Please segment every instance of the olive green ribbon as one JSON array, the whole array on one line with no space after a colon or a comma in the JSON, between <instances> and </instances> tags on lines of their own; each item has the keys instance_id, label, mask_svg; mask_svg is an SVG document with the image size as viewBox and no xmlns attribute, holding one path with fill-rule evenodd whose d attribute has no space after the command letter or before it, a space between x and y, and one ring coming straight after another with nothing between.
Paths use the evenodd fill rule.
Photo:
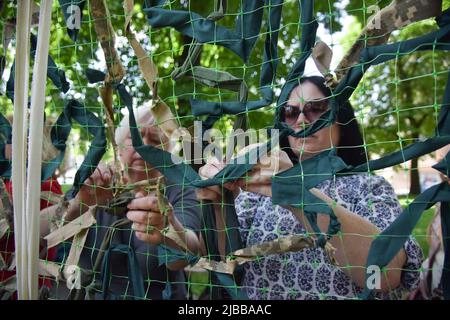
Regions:
<instances>
[{"instance_id":1,"label":"olive green ribbon","mask_svg":"<svg viewBox=\"0 0 450 320\"><path fill-rule=\"evenodd\" d=\"M78 34L80 30L83 16L83 9L85 5L86 1L84 0L58 0L65 19L67 28L67 32L72 41L76 42L77 40Z\"/></svg>"},{"instance_id":2,"label":"olive green ribbon","mask_svg":"<svg viewBox=\"0 0 450 320\"><path fill-rule=\"evenodd\" d=\"M70 86L65 77L65 73L62 69L58 68L56 64L49 54L48 59L47 76L52 81L56 88L65 93L68 91ZM14 101L14 78L15 62L14 60L11 71L10 76L7 82L6 89L6 94L8 98L12 101ZM30 55L31 59L34 59L37 43L37 37L31 33L30 38L31 46Z\"/></svg>"}]
</instances>

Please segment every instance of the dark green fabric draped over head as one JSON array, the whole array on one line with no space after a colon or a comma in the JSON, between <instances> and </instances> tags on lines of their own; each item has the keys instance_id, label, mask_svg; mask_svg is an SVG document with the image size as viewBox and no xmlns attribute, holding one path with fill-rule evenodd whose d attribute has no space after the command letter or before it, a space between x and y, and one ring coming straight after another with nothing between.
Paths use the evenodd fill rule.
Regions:
<instances>
[{"instance_id":1,"label":"dark green fabric draped over head","mask_svg":"<svg viewBox=\"0 0 450 320\"><path fill-rule=\"evenodd\" d=\"M153 28L172 27L182 34L197 40L200 43L205 43L221 45L237 54L242 60L247 61L254 46L258 38L263 15L264 1L243 1L236 23L235 28L231 30L225 27L218 25L212 20L205 18L194 12L179 10L175 10L163 9L166 1L162 0L146 0L144 11L147 15L148 21Z\"/></svg>"},{"instance_id":2,"label":"dark green fabric draped over head","mask_svg":"<svg viewBox=\"0 0 450 320\"><path fill-rule=\"evenodd\" d=\"M294 136L296 136L293 130L281 122L280 113L281 106L285 104L288 101L289 95L294 88L300 83L300 79L303 75L307 60L310 56L316 40L316 35L318 24L316 19L313 14L314 10L314 1L304 0L300 1L301 17L300 22L302 26L301 34L300 55L287 77L286 82L283 87L277 101L277 107L275 117L275 122L274 127L278 129L282 130L283 134L288 134ZM300 132L298 137L305 133ZM308 134L312 134L312 132L308 131ZM321 123L318 120L317 123Z\"/></svg>"}]
</instances>

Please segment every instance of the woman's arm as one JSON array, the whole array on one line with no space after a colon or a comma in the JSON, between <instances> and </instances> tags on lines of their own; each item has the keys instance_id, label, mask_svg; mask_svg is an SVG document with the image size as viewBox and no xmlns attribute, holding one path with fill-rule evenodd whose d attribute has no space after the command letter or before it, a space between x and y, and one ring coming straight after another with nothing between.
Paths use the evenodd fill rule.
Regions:
<instances>
[{"instance_id":1,"label":"woman's arm","mask_svg":"<svg viewBox=\"0 0 450 320\"><path fill-rule=\"evenodd\" d=\"M334 201L317 189L310 190L317 196L327 202L334 211L341 225L341 229L340 233L331 239L331 244L337 249L336 254L336 260L342 268L351 278L354 283L361 287L365 287L366 271L366 263L371 244L376 235L380 234L380 229L369 221L355 213L350 211L339 205L335 205ZM380 291L389 291L399 286L403 267L407 258L405 250L401 249L393 259L386 267L386 273L382 272L380 282ZM256 170L249 172L246 178L238 180L231 185L234 187L239 187L244 190L272 197L272 192L271 179L270 175L263 176ZM207 199L216 202L220 202L220 189L216 186L197 190L198 199ZM289 207L303 225L310 233L314 232L302 211L293 207ZM216 165L216 170L210 163L200 169L200 174L206 178L210 177L217 172L220 167ZM329 222L329 216L324 214L318 214L318 225L320 230L326 234Z\"/></svg>"},{"instance_id":2,"label":"woman's arm","mask_svg":"<svg viewBox=\"0 0 450 320\"><path fill-rule=\"evenodd\" d=\"M331 244L337 249L335 258L343 271L347 273L354 283L360 287L365 287L366 275L366 263L371 244L376 235L380 233L379 229L366 219L356 214L337 204L330 198L316 189L310 189L312 193L329 204L341 224L341 229L339 233L331 238ZM380 286L379 291L389 291L399 286L401 277L402 268L406 260L406 253L402 248L386 268L386 273L381 273ZM311 227L304 214L299 208L288 207L297 217L309 232L314 232ZM328 215L323 214L319 214L317 220L319 228L322 232L326 233L330 219Z\"/></svg>"}]
</instances>

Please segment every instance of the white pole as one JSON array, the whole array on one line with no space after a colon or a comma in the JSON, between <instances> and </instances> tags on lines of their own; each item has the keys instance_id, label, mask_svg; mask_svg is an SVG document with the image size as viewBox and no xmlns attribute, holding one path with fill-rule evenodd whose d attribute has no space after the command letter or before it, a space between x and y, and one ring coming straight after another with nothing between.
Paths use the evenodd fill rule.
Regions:
<instances>
[{"instance_id":1,"label":"white pole","mask_svg":"<svg viewBox=\"0 0 450 320\"><path fill-rule=\"evenodd\" d=\"M19 299L29 299L28 295L27 252L26 225L25 202L26 170L25 153L26 155L27 112L29 81L30 24L31 22L31 0L19 0L17 7L16 36L15 68L14 99L14 116L12 136L12 181L14 212L14 226L16 261L17 290Z\"/></svg>"},{"instance_id":2,"label":"white pole","mask_svg":"<svg viewBox=\"0 0 450 320\"><path fill-rule=\"evenodd\" d=\"M39 235L39 227L41 180L41 169L44 113L45 99L45 94L47 75L48 57L52 6L53 0L42 0L40 4L39 25L38 32L36 53L33 71L31 94L30 125L29 135L28 166L27 194L26 203L27 224L29 228L28 237L28 246L29 268L28 270L30 299L34 300L38 299L38 289Z\"/></svg>"}]
</instances>

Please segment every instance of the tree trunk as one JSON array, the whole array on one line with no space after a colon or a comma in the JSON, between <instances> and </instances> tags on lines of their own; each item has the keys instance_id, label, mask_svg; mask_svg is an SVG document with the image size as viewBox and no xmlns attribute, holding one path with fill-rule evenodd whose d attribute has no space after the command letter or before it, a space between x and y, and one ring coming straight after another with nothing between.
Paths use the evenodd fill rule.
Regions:
<instances>
[{"instance_id":1,"label":"tree trunk","mask_svg":"<svg viewBox=\"0 0 450 320\"><path fill-rule=\"evenodd\" d=\"M414 158L411 160L410 175L410 190L409 194L413 196L421 193L420 179L419 175L418 166L418 158Z\"/></svg>"}]
</instances>

